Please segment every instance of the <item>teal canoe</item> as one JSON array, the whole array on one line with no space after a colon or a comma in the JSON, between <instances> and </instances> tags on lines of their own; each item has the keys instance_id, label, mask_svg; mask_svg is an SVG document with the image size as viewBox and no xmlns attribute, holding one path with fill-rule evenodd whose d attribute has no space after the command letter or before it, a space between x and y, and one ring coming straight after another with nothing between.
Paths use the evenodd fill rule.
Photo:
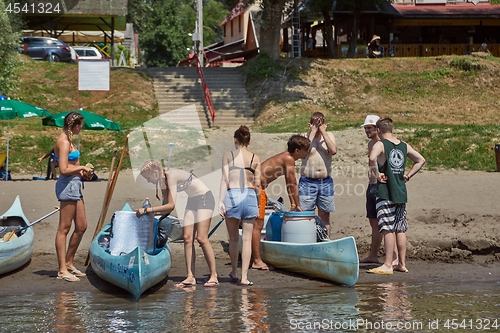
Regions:
<instances>
[{"instance_id":1,"label":"teal canoe","mask_svg":"<svg viewBox=\"0 0 500 333\"><path fill-rule=\"evenodd\" d=\"M97 275L102 279L129 292L137 299L147 290L165 279L168 275L171 265L171 251L167 243L161 248L155 248L152 250L147 250L139 246L127 253L113 254L110 250L109 245L105 239L109 240L113 242L110 232L112 232L112 222L103 228L94 239L90 248L90 260L92 268ZM132 211L128 203L123 209L123 211Z\"/></svg>"},{"instance_id":2,"label":"teal canoe","mask_svg":"<svg viewBox=\"0 0 500 333\"><path fill-rule=\"evenodd\" d=\"M357 249L355 241L352 236L347 237L335 240L328 240L312 243L296 243L261 240L260 246L261 256L264 262L278 268L310 276L329 280L341 285L351 286L355 285L358 279L359 271L359 262Z\"/></svg>"},{"instance_id":3,"label":"teal canoe","mask_svg":"<svg viewBox=\"0 0 500 333\"><path fill-rule=\"evenodd\" d=\"M17 196L12 205L4 214L0 216L0 275L10 272L21 267L29 261L32 255L34 248L34 232L32 228L27 228L19 237L15 235L7 241L4 241L4 237L14 230L18 230L25 227L30 226L29 221L26 217L22 209L19 196Z\"/></svg>"}]
</instances>

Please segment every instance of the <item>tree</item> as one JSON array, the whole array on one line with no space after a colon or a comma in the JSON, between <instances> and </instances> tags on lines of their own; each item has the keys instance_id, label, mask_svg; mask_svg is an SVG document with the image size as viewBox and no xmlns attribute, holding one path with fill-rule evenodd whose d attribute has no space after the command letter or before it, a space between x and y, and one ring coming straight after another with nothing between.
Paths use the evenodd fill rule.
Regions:
<instances>
[{"instance_id":1,"label":"tree","mask_svg":"<svg viewBox=\"0 0 500 333\"><path fill-rule=\"evenodd\" d=\"M0 93L7 94L15 88L15 84L14 79L16 70L19 65L18 58L18 53L17 49L20 44L20 39L21 35L12 28L10 19L7 14L4 1L0 1L0 31L3 31L0 35Z\"/></svg>"},{"instance_id":2,"label":"tree","mask_svg":"<svg viewBox=\"0 0 500 333\"><path fill-rule=\"evenodd\" d=\"M280 53L280 33L282 16L285 0L262 0L262 19L261 23L259 44L260 52L268 55L273 60L279 59Z\"/></svg>"},{"instance_id":3,"label":"tree","mask_svg":"<svg viewBox=\"0 0 500 333\"><path fill-rule=\"evenodd\" d=\"M144 52L143 61L149 66L173 66L188 56L188 49L194 44L189 34L194 32L196 17L196 2L183 0L129 0L128 5L128 11L127 22L134 24L135 29L139 34L141 48ZM222 32L219 24L227 13L222 3L214 0L209 0L204 3L203 14L204 27L203 31L204 45L210 45L222 39Z\"/></svg>"},{"instance_id":4,"label":"tree","mask_svg":"<svg viewBox=\"0 0 500 333\"><path fill-rule=\"evenodd\" d=\"M347 58L354 58L355 56L357 41L357 32L359 28L360 18L362 13L370 9L379 8L386 4L390 4L390 0L337 0L337 5L335 9L345 9L351 11L353 17L353 21L352 32L350 40L349 47L347 54Z\"/></svg>"},{"instance_id":5,"label":"tree","mask_svg":"<svg viewBox=\"0 0 500 333\"><path fill-rule=\"evenodd\" d=\"M312 12L321 12L324 20L324 29L326 37L326 40L328 51L330 58L337 58L337 50L335 42L333 36L333 23L331 17L331 11L333 4L333 0L311 0L308 4L308 9Z\"/></svg>"}]
</instances>

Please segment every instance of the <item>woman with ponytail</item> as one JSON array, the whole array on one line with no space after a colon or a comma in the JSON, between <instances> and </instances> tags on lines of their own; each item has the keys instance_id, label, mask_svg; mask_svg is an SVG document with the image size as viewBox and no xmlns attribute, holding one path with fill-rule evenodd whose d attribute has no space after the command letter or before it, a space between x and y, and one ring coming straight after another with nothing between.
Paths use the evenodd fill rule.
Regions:
<instances>
[{"instance_id":1,"label":"woman with ponytail","mask_svg":"<svg viewBox=\"0 0 500 333\"><path fill-rule=\"evenodd\" d=\"M74 267L74 258L79 245L87 228L87 220L81 188L81 176L89 177L93 172L92 166L81 166L79 160L80 154L73 142L73 136L77 134L81 131L83 124L83 116L76 112L71 112L65 117L63 130L56 141L54 152L58 159L59 163L60 175L56 183L55 191L57 198L60 203L60 213L59 224L56 236L55 243L59 267L57 278L63 280L70 282L79 281L79 277L87 275ZM72 226L72 220L76 223L67 248L67 236Z\"/></svg>"}]
</instances>

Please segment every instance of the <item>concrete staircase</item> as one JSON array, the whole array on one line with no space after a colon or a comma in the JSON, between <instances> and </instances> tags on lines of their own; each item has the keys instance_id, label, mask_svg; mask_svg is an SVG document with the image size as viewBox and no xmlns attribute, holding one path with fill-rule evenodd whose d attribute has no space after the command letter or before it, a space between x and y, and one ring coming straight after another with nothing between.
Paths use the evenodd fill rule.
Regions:
<instances>
[{"instance_id":1,"label":"concrete staircase","mask_svg":"<svg viewBox=\"0 0 500 333\"><path fill-rule=\"evenodd\" d=\"M196 106L196 112L176 112L171 115L177 123L192 125L199 121L203 129L214 127L232 127L236 128L240 125L244 124L249 126L253 124L254 111L243 81L243 77L237 68L226 68L222 67L204 68L204 74L211 96L216 116L214 124L211 123L210 115L205 102L202 85L194 67L171 67L167 68L150 68L149 72L153 79L155 94L159 107L159 113L162 114L192 105Z\"/></svg>"}]
</instances>

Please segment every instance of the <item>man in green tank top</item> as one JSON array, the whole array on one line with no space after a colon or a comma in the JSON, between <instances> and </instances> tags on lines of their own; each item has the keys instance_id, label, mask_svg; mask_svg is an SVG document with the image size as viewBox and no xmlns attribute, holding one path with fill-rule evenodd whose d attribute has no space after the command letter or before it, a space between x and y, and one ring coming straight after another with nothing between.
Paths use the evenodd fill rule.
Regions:
<instances>
[{"instance_id":1,"label":"man in green tank top","mask_svg":"<svg viewBox=\"0 0 500 333\"><path fill-rule=\"evenodd\" d=\"M396 138L393 134L393 121L389 118L382 118L377 121L376 125L381 141L374 144L369 157L370 172L377 178L376 206L379 231L383 234L386 257L382 266L368 270L367 273L382 274L393 274L393 270L404 272L408 272L405 261L407 244L406 239L407 224L406 215L407 190L406 184L422 167L425 163L425 159L408 144ZM396 244L399 254L398 265L393 269L392 263L393 259L393 249ZM405 172L407 158L414 162L407 174Z\"/></svg>"}]
</instances>

